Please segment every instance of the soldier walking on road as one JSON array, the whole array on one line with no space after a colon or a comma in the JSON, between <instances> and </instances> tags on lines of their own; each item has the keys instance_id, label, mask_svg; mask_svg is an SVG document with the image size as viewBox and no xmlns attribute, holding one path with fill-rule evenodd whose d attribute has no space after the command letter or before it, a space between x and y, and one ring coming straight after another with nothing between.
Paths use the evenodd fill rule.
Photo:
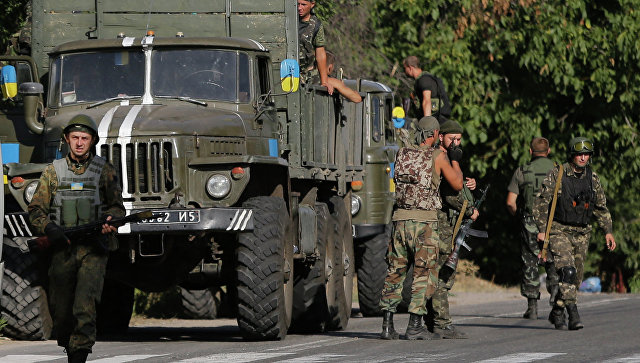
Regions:
<instances>
[{"instance_id":1,"label":"soldier walking on road","mask_svg":"<svg viewBox=\"0 0 640 363\"><path fill-rule=\"evenodd\" d=\"M62 228L85 224L101 220L107 221L124 215L122 192L114 168L101 157L90 152L98 140L96 123L89 116L79 115L72 118L64 130L64 137L70 151L65 158L56 160L44 170L32 201L28 207L31 223L38 233L46 235L52 245L53 253L49 274L49 297L58 345L65 348L69 362L85 362L95 343L96 335L96 306L101 296L109 250L117 249L116 228L106 223L102 225L101 233L77 236L66 236Z\"/></svg>"},{"instance_id":2,"label":"soldier walking on road","mask_svg":"<svg viewBox=\"0 0 640 363\"><path fill-rule=\"evenodd\" d=\"M463 188L462 173L457 161L450 162L445 153L433 147L434 142L438 139L439 123L434 117L429 116L421 119L417 126L414 147L403 147L397 153L394 170L394 180L396 184L396 207L392 218L394 225L393 240L388 253L388 261L389 265L385 281L380 305L384 315L381 339L397 339L398 335L393 326L393 315L402 299L403 283L410 263L414 266L411 300L409 307L410 318L405 337L409 340L421 339L425 340L440 339L439 335L430 333L423 324L423 317L426 312L426 302L434 293L437 283L437 263L439 239L438 233L437 210L441 208L442 202L439 193L440 176L443 175L456 191Z\"/></svg>"},{"instance_id":3,"label":"soldier walking on road","mask_svg":"<svg viewBox=\"0 0 640 363\"><path fill-rule=\"evenodd\" d=\"M442 208L438 210L438 224L440 235L440 239L438 259L438 268L443 267L453 250L453 237L454 227L464 204L465 199L468 203L469 208L465 208L464 217L476 220L480 212L471 206L474 201L471 191L475 189L476 185L475 179L466 178L466 183L462 190L456 191L447 183L442 184L440 190L442 201ZM466 339L467 335L454 326L449 311L448 293L452 288L455 281L455 270L446 282L439 278L437 287L428 307L429 313L429 318L433 317L434 331L446 339ZM441 125L440 134L440 149L446 152L450 160L460 162L463 154L460 145L463 129L459 122L449 120Z\"/></svg>"},{"instance_id":4,"label":"soldier walking on road","mask_svg":"<svg viewBox=\"0 0 640 363\"><path fill-rule=\"evenodd\" d=\"M592 228L590 221L593 214L605 233L606 245L611 252L615 249L616 245L612 230L612 219L606 205L606 197L598 176L589 166L590 159L594 151L594 144L585 137L577 137L572 139L569 145L570 161L562 165L562 174L559 167L554 167L544 179L540 196L534 200L533 213L534 219L539 231L537 238L542 242L545 238L545 232L557 178L561 178L557 195L557 203L550 231L549 246L559 277L559 292L552 310L551 320L557 329L564 327L563 308L566 308L569 318L568 330L577 330L583 328L577 309L577 290L583 278L583 266L586 255Z\"/></svg>"},{"instance_id":5,"label":"soldier walking on road","mask_svg":"<svg viewBox=\"0 0 640 363\"><path fill-rule=\"evenodd\" d=\"M540 297L540 283L538 263L538 255L540 255L540 247L537 238L539 231L533 219L533 207L534 199L539 196L540 190L544 179L549 171L554 167L555 163L547 157L550 152L549 141L542 137L536 137L531 142L529 151L532 158L530 162L516 169L509 184L506 204L509 211L512 216L519 214L522 224L521 256L523 263L523 276L521 286L521 295L528 299L528 307L523 317L527 319L537 320L538 315L537 301ZM544 266L547 274L546 281L546 287L551 297L549 302L552 306L558 291L558 275L553 264L553 258L548 258ZM519 209L517 205L518 196L521 196Z\"/></svg>"}]
</instances>

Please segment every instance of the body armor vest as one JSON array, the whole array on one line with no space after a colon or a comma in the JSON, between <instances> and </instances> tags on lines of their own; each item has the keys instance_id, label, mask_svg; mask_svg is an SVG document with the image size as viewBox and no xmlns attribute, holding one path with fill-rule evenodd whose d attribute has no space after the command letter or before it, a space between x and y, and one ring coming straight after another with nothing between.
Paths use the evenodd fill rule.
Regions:
<instances>
[{"instance_id":1,"label":"body armor vest","mask_svg":"<svg viewBox=\"0 0 640 363\"><path fill-rule=\"evenodd\" d=\"M524 203L523 213L524 217L533 215L532 214L534 199L539 195L542 184L548 172L554 167L555 163L551 160L545 157L538 157L522 167L522 171L524 179L524 183L522 185L522 195Z\"/></svg>"},{"instance_id":2,"label":"body armor vest","mask_svg":"<svg viewBox=\"0 0 640 363\"><path fill-rule=\"evenodd\" d=\"M593 213L595 198L595 194L592 187L592 172L590 168L586 167L584 176L580 179L573 176L568 176L565 169L562 181L562 192L559 196L558 202L554 216L554 220L566 225L579 226L587 226Z\"/></svg>"},{"instance_id":3,"label":"body armor vest","mask_svg":"<svg viewBox=\"0 0 640 363\"><path fill-rule=\"evenodd\" d=\"M309 22L299 22L299 52L300 72L307 72L313 65L315 58L315 48L313 44L315 37L320 29L321 23L319 19L315 15L311 15Z\"/></svg>"},{"instance_id":4,"label":"body armor vest","mask_svg":"<svg viewBox=\"0 0 640 363\"><path fill-rule=\"evenodd\" d=\"M394 180L396 184L396 204L398 208L405 209L437 210L442 207L442 203L439 191L440 178L433 178L434 159L434 147L416 149L408 148L401 148L397 155L394 167Z\"/></svg>"},{"instance_id":5,"label":"body armor vest","mask_svg":"<svg viewBox=\"0 0 640 363\"><path fill-rule=\"evenodd\" d=\"M66 158L55 160L53 163L56 173L58 184L57 190L52 203L50 215L50 219L62 226L68 227L85 224L96 221L102 215L102 211L99 192L99 183L103 167L106 162L105 159L99 156L94 156L84 173L79 175L69 169Z\"/></svg>"}]
</instances>

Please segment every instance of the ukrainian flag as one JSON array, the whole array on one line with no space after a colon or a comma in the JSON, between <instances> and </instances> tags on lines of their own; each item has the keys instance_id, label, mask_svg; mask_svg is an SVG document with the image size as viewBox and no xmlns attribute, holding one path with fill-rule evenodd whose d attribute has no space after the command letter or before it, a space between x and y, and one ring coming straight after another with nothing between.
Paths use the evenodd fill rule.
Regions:
<instances>
[{"instance_id":1,"label":"ukrainian flag","mask_svg":"<svg viewBox=\"0 0 640 363\"><path fill-rule=\"evenodd\" d=\"M281 84L283 92L297 92L299 85L300 70L297 61L290 59L286 59L281 62L280 70Z\"/></svg>"},{"instance_id":2,"label":"ukrainian flag","mask_svg":"<svg viewBox=\"0 0 640 363\"><path fill-rule=\"evenodd\" d=\"M3 98L14 98L17 94L17 84L15 67L10 65L6 65L1 68L0 75L0 83L2 91Z\"/></svg>"}]
</instances>

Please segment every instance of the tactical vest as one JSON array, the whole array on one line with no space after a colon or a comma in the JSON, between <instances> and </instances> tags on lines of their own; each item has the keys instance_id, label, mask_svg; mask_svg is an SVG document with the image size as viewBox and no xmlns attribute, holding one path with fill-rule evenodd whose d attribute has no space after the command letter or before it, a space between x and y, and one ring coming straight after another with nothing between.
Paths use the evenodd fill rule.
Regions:
<instances>
[{"instance_id":1,"label":"tactical vest","mask_svg":"<svg viewBox=\"0 0 640 363\"><path fill-rule=\"evenodd\" d=\"M558 202L554 216L554 220L566 225L579 226L587 226L593 213L595 198L595 193L592 186L592 172L590 168L586 167L584 176L580 179L574 176L568 176L565 169L562 181L562 187L561 192L558 198Z\"/></svg>"},{"instance_id":2,"label":"tactical vest","mask_svg":"<svg viewBox=\"0 0 640 363\"><path fill-rule=\"evenodd\" d=\"M105 159L99 156L94 156L84 173L79 175L69 169L66 158L55 160L53 164L56 173L58 184L57 190L51 206L50 217L51 220L65 227L85 224L96 221L102 214L102 209L100 200L99 183L103 167L107 163Z\"/></svg>"},{"instance_id":3,"label":"tactical vest","mask_svg":"<svg viewBox=\"0 0 640 363\"><path fill-rule=\"evenodd\" d=\"M524 181L521 187L524 204L523 213L524 217L532 215L533 205L535 197L539 196L542 184L548 172L554 167L555 163L551 160L545 157L537 157L529 163L523 166L522 170Z\"/></svg>"},{"instance_id":4,"label":"tactical vest","mask_svg":"<svg viewBox=\"0 0 640 363\"><path fill-rule=\"evenodd\" d=\"M431 147L415 149L409 148L401 148L398 152L394 166L394 179L396 187L396 204L398 208L405 209L437 210L442 207L442 203L439 191L440 178L433 178L433 171L435 158L434 153L435 149Z\"/></svg>"},{"instance_id":5,"label":"tactical vest","mask_svg":"<svg viewBox=\"0 0 640 363\"><path fill-rule=\"evenodd\" d=\"M320 20L313 14L308 22L299 22L299 55L300 71L304 73L313 65L315 58L315 48L313 44L315 38L320 28L321 24Z\"/></svg>"}]
</instances>

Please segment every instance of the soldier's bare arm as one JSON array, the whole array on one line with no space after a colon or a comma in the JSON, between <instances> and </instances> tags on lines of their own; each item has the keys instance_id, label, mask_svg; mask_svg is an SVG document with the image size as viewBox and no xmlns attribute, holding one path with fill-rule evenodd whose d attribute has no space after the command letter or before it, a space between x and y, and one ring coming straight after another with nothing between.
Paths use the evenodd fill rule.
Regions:
<instances>
[{"instance_id":1,"label":"soldier's bare arm","mask_svg":"<svg viewBox=\"0 0 640 363\"><path fill-rule=\"evenodd\" d=\"M518 195L512 192L508 192L506 202L507 208L509 212L512 216L515 216L517 211L517 203L516 205L517 197Z\"/></svg>"},{"instance_id":2,"label":"soldier's bare arm","mask_svg":"<svg viewBox=\"0 0 640 363\"><path fill-rule=\"evenodd\" d=\"M320 77L321 85L327 87L328 93L332 96L334 88L333 85L329 83L328 78L328 73L326 59L326 52L324 46L315 48L316 59L318 70Z\"/></svg>"},{"instance_id":3,"label":"soldier's bare arm","mask_svg":"<svg viewBox=\"0 0 640 363\"><path fill-rule=\"evenodd\" d=\"M357 103L361 102L362 98L358 92L346 86L343 81L329 76L328 80L329 84L343 96L352 102Z\"/></svg>"},{"instance_id":4,"label":"soldier's bare arm","mask_svg":"<svg viewBox=\"0 0 640 363\"><path fill-rule=\"evenodd\" d=\"M431 91L429 90L423 90L422 105L421 105L423 112L424 116L430 116L432 115L431 110L432 110L431 99Z\"/></svg>"}]
</instances>

